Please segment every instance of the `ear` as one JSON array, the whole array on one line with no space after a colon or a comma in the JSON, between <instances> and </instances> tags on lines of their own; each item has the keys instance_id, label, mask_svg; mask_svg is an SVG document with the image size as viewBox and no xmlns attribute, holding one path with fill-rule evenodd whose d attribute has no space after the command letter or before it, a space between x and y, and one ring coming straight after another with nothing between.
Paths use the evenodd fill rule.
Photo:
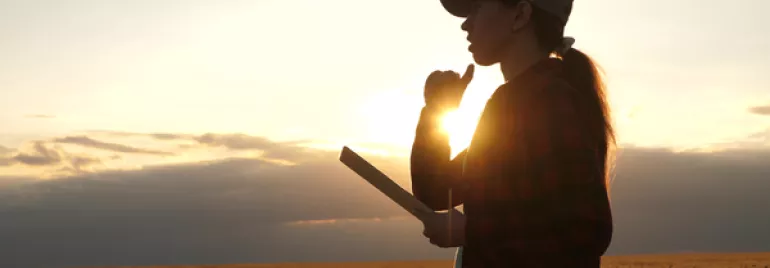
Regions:
<instances>
[{"instance_id":1,"label":"ear","mask_svg":"<svg viewBox=\"0 0 770 268\"><path fill-rule=\"evenodd\" d=\"M512 31L516 31L520 30L526 26L530 20L532 12L532 7L529 1L520 1L512 10L513 13L511 17L512 19Z\"/></svg>"}]
</instances>

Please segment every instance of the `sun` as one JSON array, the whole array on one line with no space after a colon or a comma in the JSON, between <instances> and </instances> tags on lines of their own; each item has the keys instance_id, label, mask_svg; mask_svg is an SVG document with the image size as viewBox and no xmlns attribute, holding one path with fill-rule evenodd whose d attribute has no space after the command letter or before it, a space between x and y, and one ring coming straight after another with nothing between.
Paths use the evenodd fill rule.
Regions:
<instances>
[{"instance_id":1,"label":"sun","mask_svg":"<svg viewBox=\"0 0 770 268\"><path fill-rule=\"evenodd\" d=\"M347 131L350 137L358 137L366 142L393 145L398 148L410 148L414 139L415 130L421 110L424 106L423 93L415 90L404 90L384 89L374 92L357 102L359 112L355 114L357 123ZM501 84L502 76L499 72L477 68L474 78L466 91L458 108L443 115L441 121L441 129L449 135L452 158L468 147L475 132L478 121L488 100L496 89Z\"/></svg>"},{"instance_id":2,"label":"sun","mask_svg":"<svg viewBox=\"0 0 770 268\"><path fill-rule=\"evenodd\" d=\"M503 78L501 74L492 70L484 70L478 67L475 76L465 93L458 109L448 112L442 117L442 129L449 135L451 150L451 156L454 157L469 146L476 130L477 125L485 107L487 101L498 87L502 84Z\"/></svg>"},{"instance_id":3,"label":"sun","mask_svg":"<svg viewBox=\"0 0 770 268\"><path fill-rule=\"evenodd\" d=\"M451 157L455 157L460 152L469 146L475 131L478 120L478 113L476 113L470 109L461 107L461 108L446 113L442 118L441 122L442 130L449 135L451 151Z\"/></svg>"}]
</instances>

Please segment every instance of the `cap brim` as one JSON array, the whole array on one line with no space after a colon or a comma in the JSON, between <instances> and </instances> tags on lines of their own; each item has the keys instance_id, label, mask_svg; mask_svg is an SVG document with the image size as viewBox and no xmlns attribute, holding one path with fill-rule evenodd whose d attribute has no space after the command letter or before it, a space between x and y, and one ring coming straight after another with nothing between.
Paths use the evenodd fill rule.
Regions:
<instances>
[{"instance_id":1,"label":"cap brim","mask_svg":"<svg viewBox=\"0 0 770 268\"><path fill-rule=\"evenodd\" d=\"M445 10L451 14L458 17L467 17L471 10L472 4L472 0L440 0Z\"/></svg>"}]
</instances>

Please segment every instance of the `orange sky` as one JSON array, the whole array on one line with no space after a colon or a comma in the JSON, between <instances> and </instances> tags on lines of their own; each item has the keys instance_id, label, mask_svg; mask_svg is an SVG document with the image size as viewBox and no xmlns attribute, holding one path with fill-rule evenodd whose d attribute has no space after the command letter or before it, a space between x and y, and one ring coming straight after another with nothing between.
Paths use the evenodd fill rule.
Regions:
<instances>
[{"instance_id":1,"label":"orange sky","mask_svg":"<svg viewBox=\"0 0 770 268\"><path fill-rule=\"evenodd\" d=\"M402 155L410 144L421 103L421 88L426 76L435 69L463 70L470 61L464 34L459 28L461 20L447 15L436 1L296 1L68 1L66 5L56 1L0 2L0 59L0 144L11 153L31 147L31 142L102 130L148 133L241 133L278 140L308 140L334 148L343 144L395 151ZM699 148L740 144L754 134L770 128L770 117L751 113L749 108L770 105L770 81L766 75L769 41L758 12L770 8L767 1L741 1L728 5L715 1L684 0L662 6L643 2L585 0L577 3L566 33L577 38L576 47L591 55L604 67L620 143L627 145L678 148ZM476 117L494 88L502 81L498 67L479 68L463 102L453 140L455 152L466 143ZM175 157L143 156L139 159L105 160L113 168L221 158L226 154L202 149ZM108 141L153 149L169 145L156 141L103 138ZM8 174L40 174L34 167L15 165L0 168ZM104 153L68 144L66 149L90 156ZM683 12L696 4L703 9L698 12Z\"/></svg>"}]
</instances>

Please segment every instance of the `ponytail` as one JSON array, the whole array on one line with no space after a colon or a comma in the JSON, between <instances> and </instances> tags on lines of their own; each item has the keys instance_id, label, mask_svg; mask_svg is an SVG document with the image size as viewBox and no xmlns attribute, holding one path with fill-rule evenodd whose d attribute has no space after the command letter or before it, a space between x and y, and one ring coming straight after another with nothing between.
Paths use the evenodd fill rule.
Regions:
<instances>
[{"instance_id":1,"label":"ponytail","mask_svg":"<svg viewBox=\"0 0 770 268\"><path fill-rule=\"evenodd\" d=\"M602 79L599 69L591 58L576 48L571 48L561 56L563 64L563 71L564 77L571 86L581 92L579 102L586 112L589 119L590 129L595 132L591 135L601 142L599 154L603 161L600 166L603 172L605 179L605 183L608 190L612 181L614 165L614 153L616 142L610 114L609 106L606 98L605 85Z\"/></svg>"},{"instance_id":2,"label":"ponytail","mask_svg":"<svg viewBox=\"0 0 770 268\"><path fill-rule=\"evenodd\" d=\"M589 127L596 142L600 143L598 155L604 160L600 165L607 189L609 191L614 164L615 137L605 92L605 86L598 68L591 58L579 50L571 47L574 40L564 38L564 23L557 17L539 8L534 7L531 19L534 24L535 34L539 44L543 50L562 58L563 65L563 74L566 81L580 93L578 103L587 114Z\"/></svg>"}]
</instances>

